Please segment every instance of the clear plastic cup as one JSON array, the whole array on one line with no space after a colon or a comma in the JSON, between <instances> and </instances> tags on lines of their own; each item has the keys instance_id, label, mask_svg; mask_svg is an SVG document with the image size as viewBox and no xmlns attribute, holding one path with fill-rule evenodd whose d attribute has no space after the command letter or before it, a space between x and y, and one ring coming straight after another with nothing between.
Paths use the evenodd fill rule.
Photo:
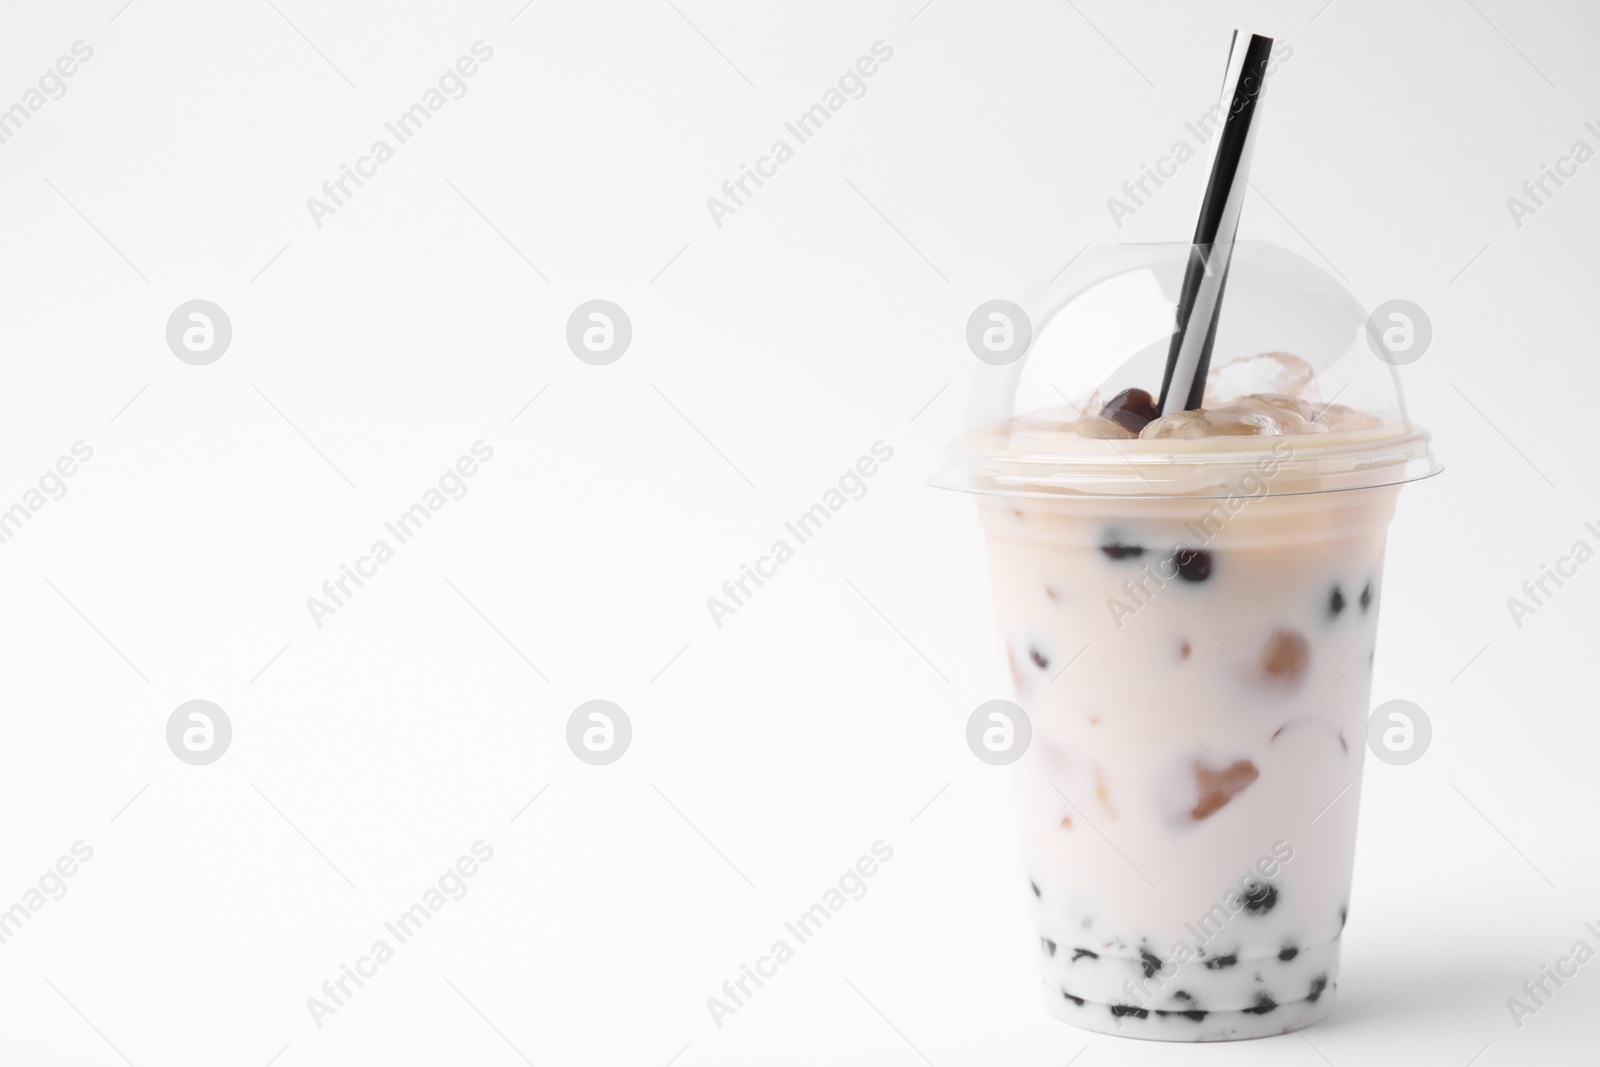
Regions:
<instances>
[{"instance_id":1,"label":"clear plastic cup","mask_svg":"<svg viewBox=\"0 0 1600 1067\"><path fill-rule=\"evenodd\" d=\"M1323 1019L1333 1003L1351 874L1386 532L1400 484L1437 472L1424 432L1407 421L1395 371L1368 346L1366 313L1342 286L1301 257L1272 246L1241 241L1234 249L1203 407L1294 433L1132 439L1092 418L1102 403L1129 386L1159 391L1190 245L1118 246L1092 251L1021 302L1027 320L1002 335L1032 334L1023 356L980 368L964 433L934 484L975 493L986 534L1007 694L1028 716L1032 741L1013 767L1029 905L1037 923L1044 1002L1058 1017L1093 1031L1164 1040L1226 1040L1279 1034ZM1237 401L1266 393L1295 401Z\"/></svg>"}]
</instances>

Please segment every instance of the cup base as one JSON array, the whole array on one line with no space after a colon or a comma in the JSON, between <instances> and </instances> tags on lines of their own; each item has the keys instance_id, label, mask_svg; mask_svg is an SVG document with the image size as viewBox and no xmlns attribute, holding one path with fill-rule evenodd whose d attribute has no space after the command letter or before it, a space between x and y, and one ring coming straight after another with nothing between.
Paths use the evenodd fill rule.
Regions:
<instances>
[{"instance_id":1,"label":"cup base","mask_svg":"<svg viewBox=\"0 0 1600 1067\"><path fill-rule=\"evenodd\" d=\"M1325 1019L1332 1010L1336 983L1332 983L1314 1000L1308 999L1277 1005L1266 1010L1180 1011L1128 1007L1072 998L1045 982L1041 988L1046 1009L1057 1018L1082 1029L1106 1035L1158 1041L1193 1042L1244 1040L1274 1036L1299 1030Z\"/></svg>"}]
</instances>

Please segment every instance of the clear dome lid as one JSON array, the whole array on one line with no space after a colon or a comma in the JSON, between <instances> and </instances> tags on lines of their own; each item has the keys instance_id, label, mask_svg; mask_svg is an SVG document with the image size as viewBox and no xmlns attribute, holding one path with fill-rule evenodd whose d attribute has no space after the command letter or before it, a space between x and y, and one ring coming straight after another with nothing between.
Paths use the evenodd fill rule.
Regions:
<instances>
[{"instance_id":1,"label":"clear dome lid","mask_svg":"<svg viewBox=\"0 0 1600 1067\"><path fill-rule=\"evenodd\" d=\"M1015 304L997 300L978 308L968 326L968 342L981 362L971 393L964 435L950 448L949 462L931 484L965 491L1014 495L1225 497L1243 472L1259 468L1263 453L1274 454L1272 494L1336 491L1397 484L1437 474L1425 431L1408 421L1396 369L1355 296L1320 268L1288 250L1262 242L1237 242L1232 250L1201 409L1148 420L1162 387L1185 271L1198 250L1189 244L1116 245L1089 250Z\"/></svg>"}]
</instances>

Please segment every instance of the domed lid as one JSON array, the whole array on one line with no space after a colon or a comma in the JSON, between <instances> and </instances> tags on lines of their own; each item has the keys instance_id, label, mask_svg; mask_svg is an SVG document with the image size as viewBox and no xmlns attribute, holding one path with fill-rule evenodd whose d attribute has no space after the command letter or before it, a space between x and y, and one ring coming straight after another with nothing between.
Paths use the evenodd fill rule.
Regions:
<instances>
[{"instance_id":1,"label":"domed lid","mask_svg":"<svg viewBox=\"0 0 1600 1067\"><path fill-rule=\"evenodd\" d=\"M978 308L968 325L968 342L981 361L970 398L965 433L950 449L950 461L931 484L972 492L1013 495L1176 496L1205 498L1229 495L1238 478L1273 455L1269 492L1276 495L1393 485L1437 474L1425 431L1409 423L1391 353L1352 294L1323 270L1294 253L1267 243L1241 241L1233 245L1202 408L1153 419L1173 336L1185 270L1198 249L1188 244L1117 245L1091 249L1029 293L1020 304L994 300Z\"/></svg>"}]
</instances>

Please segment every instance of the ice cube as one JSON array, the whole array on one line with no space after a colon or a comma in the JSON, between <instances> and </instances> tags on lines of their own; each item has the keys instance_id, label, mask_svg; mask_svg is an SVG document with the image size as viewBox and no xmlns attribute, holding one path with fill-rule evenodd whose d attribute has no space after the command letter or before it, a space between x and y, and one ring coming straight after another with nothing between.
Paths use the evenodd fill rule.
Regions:
<instances>
[{"instance_id":1,"label":"ice cube","mask_svg":"<svg viewBox=\"0 0 1600 1067\"><path fill-rule=\"evenodd\" d=\"M1143 438L1196 438L1218 436L1256 436L1325 433L1329 426L1313 419L1317 410L1305 402L1286 396L1269 394L1243 397L1216 406L1166 415L1149 424L1139 435Z\"/></svg>"},{"instance_id":2,"label":"ice cube","mask_svg":"<svg viewBox=\"0 0 1600 1067\"><path fill-rule=\"evenodd\" d=\"M1268 352L1232 360L1211 370L1208 375L1203 407L1213 407L1242 396L1253 394L1273 393L1310 401L1318 400L1312 366L1301 358L1287 352Z\"/></svg>"}]
</instances>

